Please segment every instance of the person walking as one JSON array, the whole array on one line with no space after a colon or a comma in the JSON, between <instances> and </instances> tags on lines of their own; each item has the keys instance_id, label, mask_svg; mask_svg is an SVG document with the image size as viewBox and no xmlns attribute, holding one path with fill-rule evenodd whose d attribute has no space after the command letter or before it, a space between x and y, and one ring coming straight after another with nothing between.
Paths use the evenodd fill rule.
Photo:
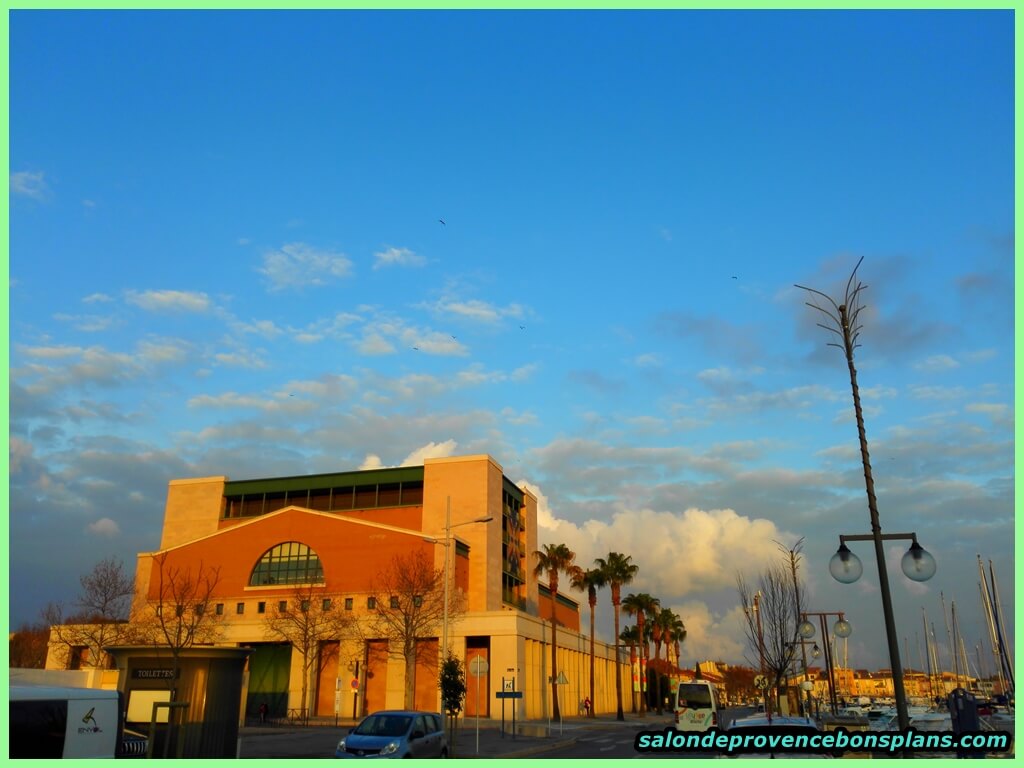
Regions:
<instances>
[{"instance_id":1,"label":"person walking","mask_svg":"<svg viewBox=\"0 0 1024 768\"><path fill-rule=\"evenodd\" d=\"M261 724L265 724L268 711L268 707L266 702L261 702L258 709L260 722Z\"/></svg>"},{"instance_id":2,"label":"person walking","mask_svg":"<svg viewBox=\"0 0 1024 768\"><path fill-rule=\"evenodd\" d=\"M592 707L589 697L585 697L583 704L585 716L589 718L590 717L591 705Z\"/></svg>"}]
</instances>

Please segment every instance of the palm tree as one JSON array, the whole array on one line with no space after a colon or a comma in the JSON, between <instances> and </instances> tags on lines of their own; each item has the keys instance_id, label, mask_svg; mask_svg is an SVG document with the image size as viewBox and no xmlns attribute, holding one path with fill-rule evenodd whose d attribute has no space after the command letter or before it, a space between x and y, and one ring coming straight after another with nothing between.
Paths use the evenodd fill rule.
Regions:
<instances>
[{"instance_id":1,"label":"palm tree","mask_svg":"<svg viewBox=\"0 0 1024 768\"><path fill-rule=\"evenodd\" d=\"M661 608L652 618L651 624L652 632L652 638L655 644L655 661L659 660L661 645L664 643L666 668L669 664L670 644L673 640L673 632L683 626L681 618L673 611L667 608ZM660 683L657 708L658 714L662 714L662 698L660 694Z\"/></svg>"},{"instance_id":2,"label":"palm tree","mask_svg":"<svg viewBox=\"0 0 1024 768\"><path fill-rule=\"evenodd\" d=\"M594 693L595 669L595 611L597 600L597 590L606 584L603 572L598 568L589 569L585 570L579 566L575 566L570 575L572 587L580 591L586 591L590 610L590 643L589 696L591 703L589 717L594 718L596 709L596 701Z\"/></svg>"},{"instance_id":3,"label":"palm tree","mask_svg":"<svg viewBox=\"0 0 1024 768\"><path fill-rule=\"evenodd\" d=\"M609 551L607 559L597 558L595 563L603 574L605 581L610 587L614 618L615 658L615 671L617 706L617 720L623 721L621 674L619 668L619 609L621 601L621 586L631 583L639 569L637 565L630 562L631 556Z\"/></svg>"},{"instance_id":4,"label":"palm tree","mask_svg":"<svg viewBox=\"0 0 1024 768\"><path fill-rule=\"evenodd\" d=\"M663 627L663 638L666 648L666 661L668 661L669 651L670 643L675 653L676 661L675 663L678 668L680 659L680 644L685 638L687 633L683 619L673 612Z\"/></svg>"},{"instance_id":5,"label":"palm tree","mask_svg":"<svg viewBox=\"0 0 1024 768\"><path fill-rule=\"evenodd\" d=\"M537 562L534 572L535 577L546 573L551 597L552 656L551 673L552 697L553 704L552 708L553 718L560 719L560 713L557 692L557 619L556 621L559 572L571 573L576 554L564 544L545 544L542 549L534 552Z\"/></svg>"},{"instance_id":6,"label":"palm tree","mask_svg":"<svg viewBox=\"0 0 1024 768\"><path fill-rule=\"evenodd\" d=\"M640 640L641 673L640 678L640 704L639 713L641 717L647 710L646 693L646 661L649 655L647 642L648 636L646 627L648 623L647 619L660 607L660 600L647 593L629 594L622 602L622 608L628 615L636 617L637 624Z\"/></svg>"},{"instance_id":7,"label":"palm tree","mask_svg":"<svg viewBox=\"0 0 1024 768\"><path fill-rule=\"evenodd\" d=\"M640 639L638 628L636 625L631 625L622 629L618 639L627 647L629 652L632 670L632 662L634 655L634 649L639 649ZM631 701L631 712L637 712L636 693L631 685L630 695Z\"/></svg>"}]
</instances>

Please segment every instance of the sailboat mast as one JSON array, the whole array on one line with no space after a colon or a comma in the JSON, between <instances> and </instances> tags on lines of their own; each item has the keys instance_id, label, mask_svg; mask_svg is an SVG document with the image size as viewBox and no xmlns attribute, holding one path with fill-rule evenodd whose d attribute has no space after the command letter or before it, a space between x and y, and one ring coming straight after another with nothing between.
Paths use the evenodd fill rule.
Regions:
<instances>
[{"instance_id":1,"label":"sailboat mast","mask_svg":"<svg viewBox=\"0 0 1024 768\"><path fill-rule=\"evenodd\" d=\"M959 665L956 656L956 647L954 643L946 610L944 598L944 594L940 591L940 599L942 610L944 623L947 636L947 646L949 649L951 667L954 673L956 687L959 687Z\"/></svg>"},{"instance_id":2,"label":"sailboat mast","mask_svg":"<svg viewBox=\"0 0 1024 768\"><path fill-rule=\"evenodd\" d=\"M991 598L989 593L988 582L980 555L978 553L977 558L981 581L979 587L982 593L982 603L988 631L990 646L997 678L1000 686L1000 692L1005 695L1006 691L1006 685L1001 658L998 639L995 628L995 623L993 615Z\"/></svg>"},{"instance_id":3,"label":"sailboat mast","mask_svg":"<svg viewBox=\"0 0 1024 768\"><path fill-rule=\"evenodd\" d=\"M1010 690L1015 690L1014 674L1012 660L1010 659L1003 629L1001 602L999 597L998 588L994 573L994 567L991 559L989 559L989 567L992 585L993 611L995 619L995 627L1001 653L1001 659L1005 667L1006 674L1009 684Z\"/></svg>"}]
</instances>

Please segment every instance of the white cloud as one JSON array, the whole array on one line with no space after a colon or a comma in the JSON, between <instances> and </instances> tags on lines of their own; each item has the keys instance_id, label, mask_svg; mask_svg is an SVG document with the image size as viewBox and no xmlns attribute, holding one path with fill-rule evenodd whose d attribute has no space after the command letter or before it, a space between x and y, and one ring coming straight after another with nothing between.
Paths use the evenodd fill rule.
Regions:
<instances>
[{"instance_id":1,"label":"white cloud","mask_svg":"<svg viewBox=\"0 0 1024 768\"><path fill-rule=\"evenodd\" d=\"M658 367L662 365L660 358L655 354L651 353L647 353L636 356L633 360L634 365L638 367Z\"/></svg>"},{"instance_id":2,"label":"white cloud","mask_svg":"<svg viewBox=\"0 0 1024 768\"><path fill-rule=\"evenodd\" d=\"M36 172L22 171L10 174L10 189L12 193L41 201L48 199L50 191L45 181L44 172Z\"/></svg>"},{"instance_id":3,"label":"white cloud","mask_svg":"<svg viewBox=\"0 0 1024 768\"><path fill-rule=\"evenodd\" d=\"M59 359L78 356L84 351L83 348L75 346L59 345L60 346L40 347L22 347L21 350L30 357L45 359Z\"/></svg>"},{"instance_id":4,"label":"white cloud","mask_svg":"<svg viewBox=\"0 0 1024 768\"><path fill-rule=\"evenodd\" d=\"M920 371L933 373L952 370L960 367L959 363L954 359L948 355L935 355L928 358L915 364L915 369Z\"/></svg>"},{"instance_id":5,"label":"white cloud","mask_svg":"<svg viewBox=\"0 0 1024 768\"><path fill-rule=\"evenodd\" d=\"M426 458L443 458L452 456L455 452L457 448L457 444L455 440L450 439L442 443L438 443L430 442L412 452L401 462L400 466L416 466L422 464Z\"/></svg>"},{"instance_id":6,"label":"white cloud","mask_svg":"<svg viewBox=\"0 0 1024 768\"><path fill-rule=\"evenodd\" d=\"M92 533L103 536L110 537L116 536L121 533L118 524L111 518L103 517L88 525L88 530Z\"/></svg>"},{"instance_id":7,"label":"white cloud","mask_svg":"<svg viewBox=\"0 0 1024 768\"><path fill-rule=\"evenodd\" d=\"M362 339L357 345L357 350L362 354L372 356L391 354L395 352L395 346L378 333L371 333Z\"/></svg>"},{"instance_id":8,"label":"white cloud","mask_svg":"<svg viewBox=\"0 0 1024 768\"><path fill-rule=\"evenodd\" d=\"M206 312L210 307L210 300L206 293L198 292L180 291L172 290L150 290L141 292L135 291L127 291L126 298L128 302L148 311L169 311Z\"/></svg>"},{"instance_id":9,"label":"white cloud","mask_svg":"<svg viewBox=\"0 0 1024 768\"><path fill-rule=\"evenodd\" d=\"M94 293L83 298L82 301L85 303L110 302L114 300L109 295L102 293Z\"/></svg>"},{"instance_id":10,"label":"white cloud","mask_svg":"<svg viewBox=\"0 0 1024 768\"><path fill-rule=\"evenodd\" d=\"M379 469L384 467L379 456L375 454L367 454L362 463L358 469L362 470Z\"/></svg>"},{"instance_id":11,"label":"white cloud","mask_svg":"<svg viewBox=\"0 0 1024 768\"><path fill-rule=\"evenodd\" d=\"M333 280L349 276L352 270L352 262L345 254L327 250L317 249L304 243L298 242L284 245L279 249L263 253L263 266L256 270L266 277L271 291L275 291L306 286L322 286Z\"/></svg>"},{"instance_id":12,"label":"white cloud","mask_svg":"<svg viewBox=\"0 0 1024 768\"><path fill-rule=\"evenodd\" d=\"M749 654L745 641L744 618L742 608L737 605L724 615L713 613L707 604L698 600L667 604L664 600L661 606L672 609L683 621L687 632L686 637L679 650L683 667L692 666L697 660L738 660Z\"/></svg>"},{"instance_id":13,"label":"white cloud","mask_svg":"<svg viewBox=\"0 0 1024 768\"><path fill-rule=\"evenodd\" d=\"M77 330L85 332L100 332L108 329L115 323L115 318L110 316L86 315L69 315L63 313L53 314L54 319L63 322L70 323Z\"/></svg>"},{"instance_id":14,"label":"white cloud","mask_svg":"<svg viewBox=\"0 0 1024 768\"><path fill-rule=\"evenodd\" d=\"M374 254L375 262L373 266L374 270L389 266L404 266L417 267L425 265L427 262L426 258L406 248L396 248L392 247L384 251L378 252Z\"/></svg>"},{"instance_id":15,"label":"white cloud","mask_svg":"<svg viewBox=\"0 0 1024 768\"><path fill-rule=\"evenodd\" d=\"M706 590L734 588L737 568L754 572L777 556L777 548L773 541L794 539L793 534L780 530L773 521L742 516L730 509L703 510L691 507L680 513L654 510L621 508L607 520L591 519L581 524L557 518L551 510L545 495L532 483L519 481L538 497L538 543L563 542L576 552L578 562L589 563L611 551L633 554L641 569L634 585L636 589L659 595L663 601L676 601Z\"/></svg>"},{"instance_id":16,"label":"white cloud","mask_svg":"<svg viewBox=\"0 0 1024 768\"><path fill-rule=\"evenodd\" d=\"M430 307L438 312L452 314L479 322L494 323L506 317L518 318L524 316L524 308L518 304L511 304L505 307L497 306L481 300L457 301L443 299Z\"/></svg>"},{"instance_id":17,"label":"white cloud","mask_svg":"<svg viewBox=\"0 0 1024 768\"><path fill-rule=\"evenodd\" d=\"M237 351L239 352L221 353L214 354L213 358L218 364L231 367L235 367L251 369L263 369L267 367L267 363L256 354L245 351Z\"/></svg>"}]
</instances>

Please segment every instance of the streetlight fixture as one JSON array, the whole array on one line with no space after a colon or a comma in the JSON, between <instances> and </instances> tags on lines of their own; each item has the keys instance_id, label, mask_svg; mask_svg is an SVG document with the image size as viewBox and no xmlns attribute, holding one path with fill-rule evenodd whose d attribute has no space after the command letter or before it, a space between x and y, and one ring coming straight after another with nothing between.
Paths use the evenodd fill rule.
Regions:
<instances>
[{"instance_id":1,"label":"streetlight fixture","mask_svg":"<svg viewBox=\"0 0 1024 768\"><path fill-rule=\"evenodd\" d=\"M879 537L883 540L911 540L912 544L901 560L901 568L905 576L913 581L924 582L933 577L937 569L935 558L917 542L916 533L901 533L897 534L883 534ZM855 582L864 571L859 557L846 546L846 541L873 540L874 535L841 535L839 548L830 560L829 570L834 579L842 583L847 584Z\"/></svg>"},{"instance_id":2,"label":"streetlight fixture","mask_svg":"<svg viewBox=\"0 0 1024 768\"><path fill-rule=\"evenodd\" d=\"M478 523L486 523L494 520L493 516L483 516L451 525L451 499L448 495L446 507L445 531L443 541L433 536L424 536L424 540L432 543L441 544L445 547L444 580L444 611L442 625L442 644L441 653L442 663L447 659L448 653L449 594L450 588L449 566L451 545L453 541L451 531L456 528L466 525Z\"/></svg>"},{"instance_id":3,"label":"streetlight fixture","mask_svg":"<svg viewBox=\"0 0 1024 768\"><path fill-rule=\"evenodd\" d=\"M838 616L833 628L833 632L837 637L846 638L852 634L852 627L842 612L801 612L801 622L798 626L798 633L806 642L815 636L815 627L806 617L811 616L819 616L828 680L831 707L833 716L837 714L837 707L832 650L827 633L826 616ZM816 659L821 653L816 642L812 650L812 654Z\"/></svg>"}]
</instances>

